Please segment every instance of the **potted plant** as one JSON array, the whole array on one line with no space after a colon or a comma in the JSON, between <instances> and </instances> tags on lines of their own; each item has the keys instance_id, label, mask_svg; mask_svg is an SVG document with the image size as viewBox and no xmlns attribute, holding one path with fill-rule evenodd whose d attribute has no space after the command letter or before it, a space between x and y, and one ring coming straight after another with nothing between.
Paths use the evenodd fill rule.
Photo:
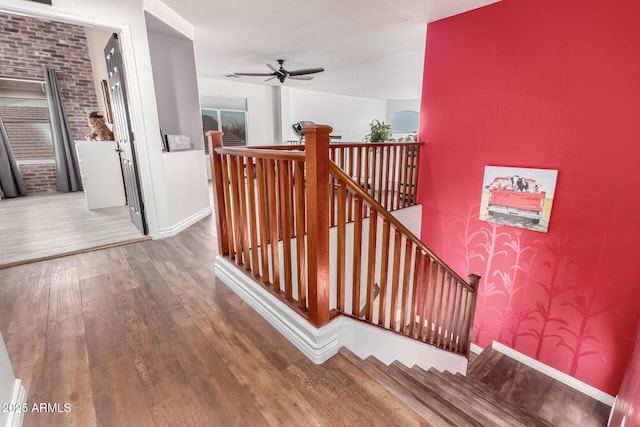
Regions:
<instances>
[{"instance_id":1,"label":"potted plant","mask_svg":"<svg viewBox=\"0 0 640 427\"><path fill-rule=\"evenodd\" d=\"M386 142L392 140L391 133L391 125L387 124L383 121L381 122L375 118L370 124L370 133L364 137L366 142Z\"/></svg>"}]
</instances>

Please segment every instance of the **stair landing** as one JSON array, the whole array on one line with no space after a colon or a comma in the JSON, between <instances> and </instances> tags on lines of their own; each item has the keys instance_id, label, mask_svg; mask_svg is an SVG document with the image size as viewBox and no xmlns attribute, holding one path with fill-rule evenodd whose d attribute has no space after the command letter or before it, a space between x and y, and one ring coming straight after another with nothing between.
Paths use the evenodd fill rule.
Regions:
<instances>
[{"instance_id":1,"label":"stair landing","mask_svg":"<svg viewBox=\"0 0 640 427\"><path fill-rule=\"evenodd\" d=\"M388 366L373 357L362 360L344 348L339 352L417 413L432 426L518 426L522 427L545 426L606 426L610 408L606 405L567 386L490 348L486 349L472 363L467 376L432 369L426 371L416 366L409 368L396 362Z\"/></svg>"}]
</instances>

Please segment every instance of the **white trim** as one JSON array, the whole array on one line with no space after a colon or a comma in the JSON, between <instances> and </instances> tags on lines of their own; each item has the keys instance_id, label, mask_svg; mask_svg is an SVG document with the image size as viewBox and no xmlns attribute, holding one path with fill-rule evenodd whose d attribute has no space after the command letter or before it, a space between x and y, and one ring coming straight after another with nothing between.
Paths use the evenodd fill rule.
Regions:
<instances>
[{"instance_id":1,"label":"white trim","mask_svg":"<svg viewBox=\"0 0 640 427\"><path fill-rule=\"evenodd\" d=\"M212 208L209 206L201 211L185 219L170 227L163 228L159 229L158 238L165 238L174 236L183 231L192 225L212 214Z\"/></svg>"},{"instance_id":2,"label":"white trim","mask_svg":"<svg viewBox=\"0 0 640 427\"><path fill-rule=\"evenodd\" d=\"M214 271L219 278L273 326L314 363L321 364L337 353L339 348L344 346L361 358L374 356L384 363L389 364L396 360L410 367L417 364L424 369L435 367L441 370L465 373L467 368L466 358L377 327L341 315L322 328L315 328L305 319L257 283L234 264L225 258L217 256Z\"/></svg>"},{"instance_id":3,"label":"white trim","mask_svg":"<svg viewBox=\"0 0 640 427\"><path fill-rule=\"evenodd\" d=\"M16 379L14 383L14 389L12 397L11 404L14 408L16 407L20 407L24 404L26 404L27 398L25 389L22 385L20 379ZM24 414L24 412L20 411L13 411L9 412L6 424L6 427L18 427L22 426Z\"/></svg>"},{"instance_id":4,"label":"white trim","mask_svg":"<svg viewBox=\"0 0 640 427\"><path fill-rule=\"evenodd\" d=\"M54 164L55 166L55 160L51 159L42 159L38 160L16 160L17 165L31 165L50 164Z\"/></svg>"},{"instance_id":5,"label":"white trim","mask_svg":"<svg viewBox=\"0 0 640 427\"><path fill-rule=\"evenodd\" d=\"M567 374L549 366L539 361L521 353L494 340L492 346L493 349L526 365L566 385L611 407L615 402L615 398L608 394Z\"/></svg>"},{"instance_id":6,"label":"white trim","mask_svg":"<svg viewBox=\"0 0 640 427\"><path fill-rule=\"evenodd\" d=\"M478 355L485 349L474 343L471 343L470 347L470 351L475 354Z\"/></svg>"}]
</instances>

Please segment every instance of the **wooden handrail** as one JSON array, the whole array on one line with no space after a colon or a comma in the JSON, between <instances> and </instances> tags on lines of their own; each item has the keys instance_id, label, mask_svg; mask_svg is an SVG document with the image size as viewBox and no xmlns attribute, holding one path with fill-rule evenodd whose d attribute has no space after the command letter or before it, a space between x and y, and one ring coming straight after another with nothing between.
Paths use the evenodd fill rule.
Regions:
<instances>
[{"instance_id":1,"label":"wooden handrail","mask_svg":"<svg viewBox=\"0 0 640 427\"><path fill-rule=\"evenodd\" d=\"M329 170L331 174L345 182L347 187L360 198L365 201L378 212L379 215L391 224L411 241L415 245L439 263L445 270L449 274L459 282L463 284L468 291L473 293L476 292L476 286L472 285L474 282L477 286L477 280L468 282L456 273L443 261L436 255L417 237L392 215L381 205L358 185L336 164L332 160L329 163Z\"/></svg>"},{"instance_id":2,"label":"wooden handrail","mask_svg":"<svg viewBox=\"0 0 640 427\"><path fill-rule=\"evenodd\" d=\"M294 161L304 161L305 157L304 152L293 151L287 152L282 152L286 150L261 149L230 147L219 147L215 149L217 154L223 154L232 156L247 157L257 157L266 159L270 159Z\"/></svg>"}]
</instances>

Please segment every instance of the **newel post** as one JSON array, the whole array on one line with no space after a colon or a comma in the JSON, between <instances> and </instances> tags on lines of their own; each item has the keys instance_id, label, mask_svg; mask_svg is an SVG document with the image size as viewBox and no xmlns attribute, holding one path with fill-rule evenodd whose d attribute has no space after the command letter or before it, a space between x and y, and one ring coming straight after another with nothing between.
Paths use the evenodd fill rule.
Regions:
<instances>
[{"instance_id":1,"label":"newel post","mask_svg":"<svg viewBox=\"0 0 640 427\"><path fill-rule=\"evenodd\" d=\"M470 349L472 341L473 327L478 290L479 282L481 276L475 274L471 274L467 276L468 284L473 288L473 292L469 292L467 295L468 300L467 303L467 318L469 323L467 328L469 328L468 333L466 351L466 356L468 357L470 353Z\"/></svg>"},{"instance_id":2,"label":"newel post","mask_svg":"<svg viewBox=\"0 0 640 427\"><path fill-rule=\"evenodd\" d=\"M323 125L310 125L302 128L305 138L306 187L307 191L307 213L308 277L308 307L309 319L317 328L329 323L329 287L330 283L329 264L329 152L330 133L334 130L329 126Z\"/></svg>"},{"instance_id":3,"label":"newel post","mask_svg":"<svg viewBox=\"0 0 640 427\"><path fill-rule=\"evenodd\" d=\"M227 181L223 175L222 162L222 156L216 153L215 149L223 146L222 137L224 132L220 131L208 131L206 134L208 138L208 144L211 166L214 207L214 213L216 217L216 221L218 242L218 254L224 256L229 255L229 251L227 231L226 210L224 195L224 186Z\"/></svg>"}]
</instances>

